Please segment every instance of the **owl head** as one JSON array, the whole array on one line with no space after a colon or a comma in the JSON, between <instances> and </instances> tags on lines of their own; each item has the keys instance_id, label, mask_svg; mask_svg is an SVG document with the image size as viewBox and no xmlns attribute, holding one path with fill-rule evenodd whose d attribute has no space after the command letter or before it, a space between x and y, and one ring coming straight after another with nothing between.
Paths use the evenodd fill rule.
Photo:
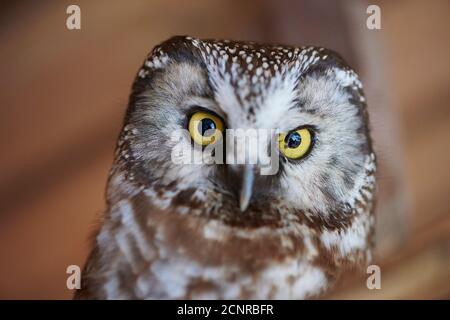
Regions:
<instances>
[{"instance_id":1,"label":"owl head","mask_svg":"<svg viewBox=\"0 0 450 320\"><path fill-rule=\"evenodd\" d=\"M277 46L245 42L202 40L181 36L170 39L158 46L148 55L135 80L117 150L116 160L109 183L109 198L118 192L130 192L125 181L140 186L163 207L176 207L189 213L219 218L230 223L257 223L263 221L279 221L278 216L294 212L305 212L325 223L338 223L339 217L356 210L371 197L371 192L363 193L374 181L368 179L375 166L368 126L368 119L362 86L355 72L335 53L325 48ZM238 136L240 132L259 132L258 143L236 146L236 140L229 137L228 131ZM271 158L269 173L263 173L263 157ZM229 161L244 154L244 163ZM203 161L190 161L199 155ZM250 164L250 155L255 156Z\"/></svg>"}]
</instances>

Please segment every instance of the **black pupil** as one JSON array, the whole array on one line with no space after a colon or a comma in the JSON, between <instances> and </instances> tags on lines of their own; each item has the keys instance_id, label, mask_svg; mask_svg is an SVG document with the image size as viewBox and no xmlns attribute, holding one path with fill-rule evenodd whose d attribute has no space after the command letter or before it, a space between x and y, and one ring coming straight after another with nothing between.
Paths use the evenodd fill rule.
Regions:
<instances>
[{"instance_id":1,"label":"black pupil","mask_svg":"<svg viewBox=\"0 0 450 320\"><path fill-rule=\"evenodd\" d=\"M202 119L199 124L199 131L201 132L202 136L210 136L214 134L214 130L216 129L216 125L214 121L212 119L206 118L204 119Z\"/></svg>"},{"instance_id":2,"label":"black pupil","mask_svg":"<svg viewBox=\"0 0 450 320\"><path fill-rule=\"evenodd\" d=\"M285 141L287 144L288 148L292 148L290 149L297 148L301 143L301 137L299 133L297 132L292 132L286 136Z\"/></svg>"}]
</instances>

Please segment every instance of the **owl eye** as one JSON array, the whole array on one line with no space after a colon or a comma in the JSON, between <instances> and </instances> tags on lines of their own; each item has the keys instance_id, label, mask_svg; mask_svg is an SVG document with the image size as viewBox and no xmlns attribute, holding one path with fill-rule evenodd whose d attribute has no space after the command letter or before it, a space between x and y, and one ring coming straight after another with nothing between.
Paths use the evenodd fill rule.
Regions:
<instances>
[{"instance_id":1,"label":"owl eye","mask_svg":"<svg viewBox=\"0 0 450 320\"><path fill-rule=\"evenodd\" d=\"M198 144L204 146L208 145L216 141L221 138L224 128L223 121L217 116L211 113L207 112L200 111L193 113L189 120L188 129L193 140Z\"/></svg>"},{"instance_id":2,"label":"owl eye","mask_svg":"<svg viewBox=\"0 0 450 320\"><path fill-rule=\"evenodd\" d=\"M283 133L278 135L279 148L282 154L288 158L293 159L299 159L304 156L308 153L312 146L312 133L310 129L306 128L302 128L290 132L286 134Z\"/></svg>"}]
</instances>

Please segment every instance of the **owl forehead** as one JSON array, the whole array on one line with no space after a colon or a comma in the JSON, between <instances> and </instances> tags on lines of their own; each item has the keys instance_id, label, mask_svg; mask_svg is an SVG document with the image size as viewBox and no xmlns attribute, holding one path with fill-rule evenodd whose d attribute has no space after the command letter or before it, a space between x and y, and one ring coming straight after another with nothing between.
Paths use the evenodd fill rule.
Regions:
<instances>
[{"instance_id":1,"label":"owl forehead","mask_svg":"<svg viewBox=\"0 0 450 320\"><path fill-rule=\"evenodd\" d=\"M202 57L205 63L210 81L218 103L227 111L235 110L236 106L240 106L247 120L256 120L256 111L260 112L268 100L280 93L286 98L285 105L294 99L294 93L302 68L306 68L308 64L305 57L303 64L298 58L302 51L298 48L291 48L280 46L276 47L256 44L257 43L243 43L227 41L198 42ZM310 63L319 58L316 51L311 57ZM312 48L303 50L303 54L306 58L306 52L313 52Z\"/></svg>"},{"instance_id":2,"label":"owl forehead","mask_svg":"<svg viewBox=\"0 0 450 320\"><path fill-rule=\"evenodd\" d=\"M262 119L266 124L268 119L277 119L277 114L282 114L291 108L297 97L297 90L300 77L312 66L321 61L328 59L331 53L327 49L316 47L294 47L278 45L268 45L251 42L239 42L228 40L201 40L189 37L174 37L155 48L147 58L142 69L138 72L138 77L145 78L154 70L165 68L169 64L175 62L199 62L207 72L208 81L211 86L216 101L226 114L231 117L230 121L237 124L242 122L255 123ZM277 105L277 111L272 107Z\"/></svg>"}]
</instances>

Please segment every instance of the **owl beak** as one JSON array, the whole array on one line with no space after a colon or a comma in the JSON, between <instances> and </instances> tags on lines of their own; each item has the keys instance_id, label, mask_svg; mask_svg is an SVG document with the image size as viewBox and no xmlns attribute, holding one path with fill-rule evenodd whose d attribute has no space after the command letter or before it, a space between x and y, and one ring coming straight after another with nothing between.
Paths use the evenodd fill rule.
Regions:
<instances>
[{"instance_id":1,"label":"owl beak","mask_svg":"<svg viewBox=\"0 0 450 320\"><path fill-rule=\"evenodd\" d=\"M241 213L242 212L244 212L248 207L252 195L255 175L253 166L251 165L245 164L242 177L242 181L239 200Z\"/></svg>"}]
</instances>

